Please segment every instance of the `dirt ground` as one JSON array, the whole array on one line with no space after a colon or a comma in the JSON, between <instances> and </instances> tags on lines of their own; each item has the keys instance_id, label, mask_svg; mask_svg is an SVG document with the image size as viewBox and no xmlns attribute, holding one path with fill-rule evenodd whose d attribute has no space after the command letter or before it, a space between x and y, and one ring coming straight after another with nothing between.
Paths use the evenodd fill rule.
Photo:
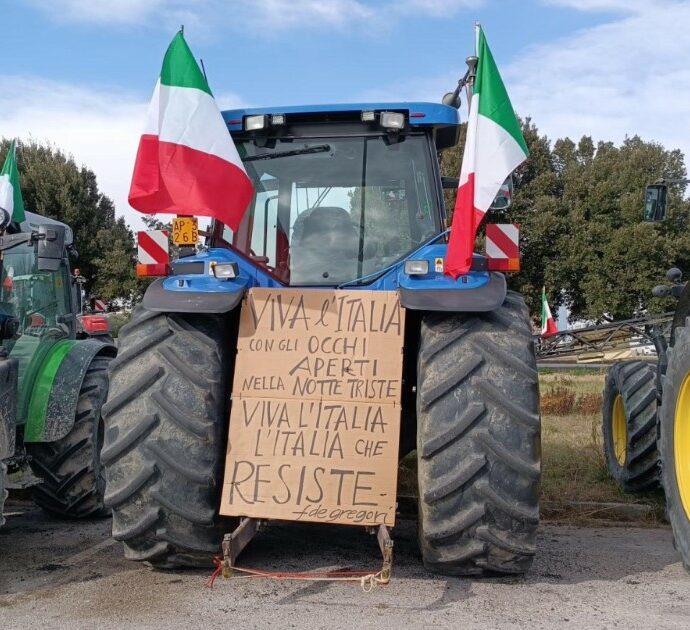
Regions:
<instances>
[{"instance_id":1,"label":"dirt ground","mask_svg":"<svg viewBox=\"0 0 690 630\"><path fill-rule=\"evenodd\" d=\"M78 523L53 520L29 502L10 502L8 522L0 531L0 626L3 630L37 627L78 629L137 628L378 628L616 628L688 628L690 621L690 577L679 564L668 528L583 528L547 525L541 527L538 552L532 571L526 578L476 580L436 577L423 570L416 547L414 520L400 520L393 532L396 552L392 583L364 594L358 584L274 581L243 578L217 581L213 590L204 587L209 571L157 572L124 560L120 546L109 538L109 520ZM243 566L289 571L347 567L365 569L381 566L375 539L357 528L285 524L272 526L261 532L240 559Z\"/></svg>"}]
</instances>

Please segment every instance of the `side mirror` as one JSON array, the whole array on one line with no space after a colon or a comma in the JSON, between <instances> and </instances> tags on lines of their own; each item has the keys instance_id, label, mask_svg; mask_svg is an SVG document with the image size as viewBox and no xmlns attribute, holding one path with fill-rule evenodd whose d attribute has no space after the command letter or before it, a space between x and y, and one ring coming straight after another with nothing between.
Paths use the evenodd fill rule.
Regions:
<instances>
[{"instance_id":1,"label":"side mirror","mask_svg":"<svg viewBox=\"0 0 690 630\"><path fill-rule=\"evenodd\" d=\"M490 207L491 210L506 210L512 205L513 183L512 175L509 175L507 179L505 180L498 193L494 199Z\"/></svg>"},{"instance_id":2,"label":"side mirror","mask_svg":"<svg viewBox=\"0 0 690 630\"><path fill-rule=\"evenodd\" d=\"M38 271L56 271L64 257L65 247L65 227L60 225L38 225Z\"/></svg>"},{"instance_id":3,"label":"side mirror","mask_svg":"<svg viewBox=\"0 0 690 630\"><path fill-rule=\"evenodd\" d=\"M442 104L452 107L456 109L459 109L461 105L461 98L458 90L447 93L443 96L442 100Z\"/></svg>"},{"instance_id":4,"label":"side mirror","mask_svg":"<svg viewBox=\"0 0 690 630\"><path fill-rule=\"evenodd\" d=\"M645 199L643 220L646 222L659 222L664 220L666 215L667 195L667 188L666 184L653 184L647 186L645 190Z\"/></svg>"}]
</instances>

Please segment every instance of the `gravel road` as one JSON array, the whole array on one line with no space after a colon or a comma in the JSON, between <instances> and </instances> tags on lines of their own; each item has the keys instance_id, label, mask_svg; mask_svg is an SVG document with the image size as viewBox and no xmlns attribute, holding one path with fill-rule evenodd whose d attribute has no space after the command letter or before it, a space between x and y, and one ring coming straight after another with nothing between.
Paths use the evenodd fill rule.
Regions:
<instances>
[{"instance_id":1,"label":"gravel road","mask_svg":"<svg viewBox=\"0 0 690 630\"><path fill-rule=\"evenodd\" d=\"M392 583L364 594L358 584L219 578L213 590L204 587L209 572L156 572L123 559L120 546L109 538L109 520L80 523L53 520L28 502L10 502L8 523L0 531L0 629L37 627L77 629L136 628L301 628L497 628L690 628L690 578L677 560L669 529L615 528L580 528L550 525L541 526L537 560L527 578L472 580L436 577L424 571L416 550L414 521L401 520L393 532L396 553ZM279 524L263 529L240 559L244 566L296 571L341 567L372 569L380 565L376 540L357 528Z\"/></svg>"}]
</instances>

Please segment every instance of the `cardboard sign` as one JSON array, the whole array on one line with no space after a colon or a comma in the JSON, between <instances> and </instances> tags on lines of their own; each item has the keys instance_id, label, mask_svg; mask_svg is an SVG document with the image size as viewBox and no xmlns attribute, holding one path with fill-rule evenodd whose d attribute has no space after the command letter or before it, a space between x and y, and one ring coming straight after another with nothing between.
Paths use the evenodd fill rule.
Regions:
<instances>
[{"instance_id":1,"label":"cardboard sign","mask_svg":"<svg viewBox=\"0 0 690 630\"><path fill-rule=\"evenodd\" d=\"M367 525L394 525L399 441L404 313L394 292L281 289L251 289L242 305L221 513L262 518Z\"/></svg>"}]
</instances>

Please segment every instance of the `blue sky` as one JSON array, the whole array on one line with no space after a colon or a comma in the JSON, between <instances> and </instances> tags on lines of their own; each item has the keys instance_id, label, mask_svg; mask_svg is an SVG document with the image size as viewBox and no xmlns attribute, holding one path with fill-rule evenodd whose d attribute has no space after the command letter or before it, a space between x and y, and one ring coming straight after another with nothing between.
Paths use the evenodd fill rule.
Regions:
<instances>
[{"instance_id":1,"label":"blue sky","mask_svg":"<svg viewBox=\"0 0 690 630\"><path fill-rule=\"evenodd\" d=\"M145 110L166 47L178 26L184 22L186 37L196 56L204 59L211 86L221 105L262 105L365 100L439 99L444 92L452 89L473 46L472 25L476 19L482 23L518 113L531 116L540 129L550 137L590 135L616 141L635 133L690 152L690 1L663 0L532 0L520 1L465 0L113 0L0 0L3 28L3 67L0 71L0 135L51 141L97 172L101 189L115 200L117 210L138 228L136 213L127 207L126 196L136 145Z\"/></svg>"}]
</instances>

